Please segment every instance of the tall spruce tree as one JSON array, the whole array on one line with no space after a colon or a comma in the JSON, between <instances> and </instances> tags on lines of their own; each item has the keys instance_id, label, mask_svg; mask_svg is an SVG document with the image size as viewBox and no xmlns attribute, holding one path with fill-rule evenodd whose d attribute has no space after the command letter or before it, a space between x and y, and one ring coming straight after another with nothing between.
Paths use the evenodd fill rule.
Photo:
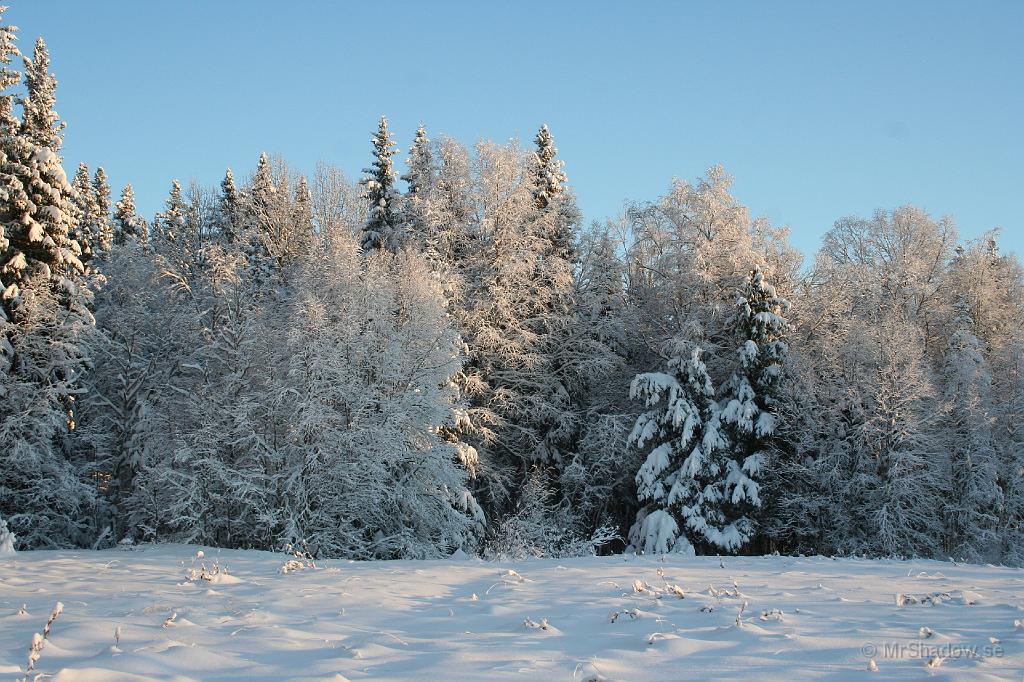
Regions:
<instances>
[{"instance_id":1,"label":"tall spruce tree","mask_svg":"<svg viewBox=\"0 0 1024 682\"><path fill-rule=\"evenodd\" d=\"M432 197L437 180L437 173L430 141L422 124L418 128L406 162L409 170L400 178L408 184L403 200L404 229L407 239L417 249L426 252L432 261L438 258L439 245L431 227L431 209Z\"/></svg>"},{"instance_id":2,"label":"tall spruce tree","mask_svg":"<svg viewBox=\"0 0 1024 682\"><path fill-rule=\"evenodd\" d=\"M728 444L721 427L718 405L714 399L714 389L698 348L690 348L686 343L671 343L665 371L637 375L631 387L631 397L641 401L649 410L639 416L630 437L631 444L639 448L652 446L635 479L639 501L644 504L630 533L631 544L639 551L692 553L694 545L716 550L734 550L741 546L752 530L747 519L729 521L722 507L727 500Z\"/></svg>"},{"instance_id":3,"label":"tall spruce tree","mask_svg":"<svg viewBox=\"0 0 1024 682\"><path fill-rule=\"evenodd\" d=\"M111 190L107 176L103 167L98 167L95 173L92 184L92 192L96 208L94 242L98 251L102 254L109 253L113 240L113 227L111 221L111 209L112 205Z\"/></svg>"},{"instance_id":4,"label":"tall spruce tree","mask_svg":"<svg viewBox=\"0 0 1024 682\"><path fill-rule=\"evenodd\" d=\"M75 227L72 232L72 236L78 243L82 251L82 262L88 264L92 259L95 249L99 208L93 191L89 169L85 163L81 162L72 181L73 195L73 200L77 209Z\"/></svg>"},{"instance_id":5,"label":"tall spruce tree","mask_svg":"<svg viewBox=\"0 0 1024 682\"><path fill-rule=\"evenodd\" d=\"M783 364L789 348L785 340L790 327L785 315L789 307L788 301L777 295L774 287L766 281L759 265L754 267L738 299L735 316L732 323L734 338L738 341L737 366L725 386L721 400L721 419L729 440L729 457L725 505L729 516L747 521L736 526L750 529L753 534L756 510L762 506L760 480L770 457L771 439L775 437L779 386L784 375ZM753 536L749 535L741 541L745 545Z\"/></svg>"},{"instance_id":6,"label":"tall spruce tree","mask_svg":"<svg viewBox=\"0 0 1024 682\"><path fill-rule=\"evenodd\" d=\"M3 13L9 9L5 6L0 6L0 134L5 136L12 133L19 126L19 122L14 112L14 105L16 97L10 90L21 82L21 74L10 66L16 57L20 55L16 42L17 27L3 23Z\"/></svg>"},{"instance_id":7,"label":"tall spruce tree","mask_svg":"<svg viewBox=\"0 0 1024 682\"><path fill-rule=\"evenodd\" d=\"M123 188L120 199L115 206L113 220L113 241L115 245L123 245L131 241L146 242L146 227L142 218L137 213L133 187L130 183Z\"/></svg>"},{"instance_id":8,"label":"tall spruce tree","mask_svg":"<svg viewBox=\"0 0 1024 682\"><path fill-rule=\"evenodd\" d=\"M219 207L219 225L222 238L228 243L234 242L238 237L238 233L242 217L241 210L241 199L234 178L232 169L228 168L220 185L221 193Z\"/></svg>"},{"instance_id":9,"label":"tall spruce tree","mask_svg":"<svg viewBox=\"0 0 1024 682\"><path fill-rule=\"evenodd\" d=\"M22 132L32 144L58 152L63 141L61 132L65 126L55 110L57 80L50 72L50 56L44 40L40 36L36 42L32 58L24 58L26 95L23 100Z\"/></svg>"},{"instance_id":10,"label":"tall spruce tree","mask_svg":"<svg viewBox=\"0 0 1024 682\"><path fill-rule=\"evenodd\" d=\"M4 227L0 265L3 313L0 317L0 394L4 407L0 414L0 516L6 518L24 547L63 546L83 541L88 531L92 492L80 479L70 446L77 419L76 400L81 393L83 373L90 364L90 342L94 335L90 287L79 244L72 238L77 210L73 202L74 190L67 181L59 153L61 123L54 109L56 80L50 72L45 44L39 39L32 59L27 59L22 121L17 128L7 128L1 141L4 161L0 171L6 192L0 204L0 222Z\"/></svg>"},{"instance_id":11,"label":"tall spruce tree","mask_svg":"<svg viewBox=\"0 0 1024 682\"><path fill-rule=\"evenodd\" d=\"M368 204L368 214L361 241L361 246L364 251L384 248L394 251L400 249L402 239L400 213L398 203L399 196L394 185L398 175L393 166L393 159L398 150L388 126L387 118L382 116L379 123L378 131L373 137L374 160L369 168L363 170L367 175L361 182L365 189L363 195Z\"/></svg>"},{"instance_id":12,"label":"tall spruce tree","mask_svg":"<svg viewBox=\"0 0 1024 682\"><path fill-rule=\"evenodd\" d=\"M186 206L182 193L182 185L177 179L173 179L168 197L165 202L165 209L157 214L153 222L153 239L154 245L158 250L161 246L172 247L181 243L184 239Z\"/></svg>"}]
</instances>

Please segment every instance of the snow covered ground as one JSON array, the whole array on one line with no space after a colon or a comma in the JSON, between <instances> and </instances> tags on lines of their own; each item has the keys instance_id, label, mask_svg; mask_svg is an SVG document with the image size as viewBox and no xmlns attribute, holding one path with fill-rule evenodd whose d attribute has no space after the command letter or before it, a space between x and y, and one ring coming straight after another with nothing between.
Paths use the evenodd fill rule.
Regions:
<instances>
[{"instance_id":1,"label":"snow covered ground","mask_svg":"<svg viewBox=\"0 0 1024 682\"><path fill-rule=\"evenodd\" d=\"M926 561L909 562L772 557L757 558L613 557L497 563L465 559L363 563L325 561L312 568L281 572L288 555L204 549L207 569L216 561L230 573L188 578L197 547L173 545L126 551L36 551L0 558L0 681L22 676L33 633L41 631L57 600L64 604L35 669L55 681L112 682L131 680L641 680L862 678L875 658L878 679L1021 679L1024 674L1024 571Z\"/></svg>"}]
</instances>

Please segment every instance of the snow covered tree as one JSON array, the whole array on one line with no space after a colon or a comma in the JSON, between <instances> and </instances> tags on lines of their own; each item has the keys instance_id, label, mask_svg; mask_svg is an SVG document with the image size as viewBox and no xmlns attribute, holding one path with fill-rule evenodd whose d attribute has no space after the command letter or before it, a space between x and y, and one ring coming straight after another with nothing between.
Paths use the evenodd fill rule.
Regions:
<instances>
[{"instance_id":1,"label":"snow covered tree","mask_svg":"<svg viewBox=\"0 0 1024 682\"><path fill-rule=\"evenodd\" d=\"M438 286L420 258L412 254L371 253L361 258L353 238L335 234L328 239L329 250L316 254L298 279L300 295L289 340L290 384L287 392L293 441L289 461L287 535L293 540L304 540L318 555L369 558L445 556L458 548L472 550L482 529L482 513L466 487L466 472L457 462L455 449L439 436L439 427L449 419L458 394L450 384L461 363L458 335L450 327Z\"/></svg>"},{"instance_id":2,"label":"snow covered tree","mask_svg":"<svg viewBox=\"0 0 1024 682\"><path fill-rule=\"evenodd\" d=\"M184 238L186 205L183 197L181 183L175 178L171 184L171 188L168 197L165 202L165 210L157 214L153 221L153 232L152 239L154 246L158 251L162 248L172 248L179 246Z\"/></svg>"},{"instance_id":3,"label":"snow covered tree","mask_svg":"<svg viewBox=\"0 0 1024 682\"><path fill-rule=\"evenodd\" d=\"M17 27L3 23L3 13L9 9L5 6L0 6L0 60L0 135L4 136L15 133L20 124L14 113L14 105L16 97L10 90L21 82L21 74L9 66L20 53L16 44Z\"/></svg>"},{"instance_id":4,"label":"snow covered tree","mask_svg":"<svg viewBox=\"0 0 1024 682\"><path fill-rule=\"evenodd\" d=\"M432 218L431 214L434 189L437 181L431 142L427 136L424 126L420 125L406 161L409 170L400 178L408 184L403 198L402 207L405 234L413 247L430 254L432 259L438 259L437 236L431 228Z\"/></svg>"},{"instance_id":5,"label":"snow covered tree","mask_svg":"<svg viewBox=\"0 0 1024 682\"><path fill-rule=\"evenodd\" d=\"M93 256L96 244L99 209L93 190L88 166L83 162L79 166L72 182L74 202L77 209L72 237L79 245L82 251L81 261L87 265Z\"/></svg>"},{"instance_id":6,"label":"snow covered tree","mask_svg":"<svg viewBox=\"0 0 1024 682\"><path fill-rule=\"evenodd\" d=\"M264 152L245 194L243 213L245 217L245 247L250 279L257 287L267 290L287 283L292 269L305 257L312 245L311 199L307 190L303 190L301 178L295 196L291 193L289 171L283 160L272 161Z\"/></svg>"},{"instance_id":7,"label":"snow covered tree","mask_svg":"<svg viewBox=\"0 0 1024 682\"><path fill-rule=\"evenodd\" d=\"M23 111L21 132L31 143L39 147L48 149L54 153L58 152L62 143L62 131L65 126L55 111L57 80L49 71L50 65L50 56L43 37L39 37L36 42L32 58L24 58L26 95L22 101Z\"/></svg>"},{"instance_id":8,"label":"snow covered tree","mask_svg":"<svg viewBox=\"0 0 1024 682\"><path fill-rule=\"evenodd\" d=\"M113 241L113 227L111 223L111 191L107 176L103 167L97 167L92 184L92 193L96 209L94 227L94 242L100 254L109 254Z\"/></svg>"},{"instance_id":9,"label":"snow covered tree","mask_svg":"<svg viewBox=\"0 0 1024 682\"><path fill-rule=\"evenodd\" d=\"M220 185L221 192L219 209L220 231L223 238L226 242L230 243L236 240L238 236L238 232L241 227L242 215L241 211L242 207L241 197L236 186L232 169L228 168Z\"/></svg>"},{"instance_id":10,"label":"snow covered tree","mask_svg":"<svg viewBox=\"0 0 1024 682\"><path fill-rule=\"evenodd\" d=\"M743 286L753 264L761 264L764 275L777 285L791 280L799 265L799 259L787 243L785 230L773 229L767 221L751 219L748 211L731 193L732 178L718 165L695 183L674 179L670 192L655 203L631 205L626 215L631 228L627 276L629 298L640 314L637 321L641 337L647 340L647 363L655 362L661 345L665 340L680 336L702 345L711 376L722 384L731 373L735 358L730 320L734 306L734 292Z\"/></svg>"},{"instance_id":11,"label":"snow covered tree","mask_svg":"<svg viewBox=\"0 0 1024 682\"><path fill-rule=\"evenodd\" d=\"M997 435L998 473L1003 502L999 522L1001 551L1005 561L1015 566L1024 566L1024 339L1017 338L1005 348L1006 355L998 364L1005 374L995 381L993 394L1005 396L1005 400L996 411L995 427Z\"/></svg>"},{"instance_id":12,"label":"snow covered tree","mask_svg":"<svg viewBox=\"0 0 1024 682\"><path fill-rule=\"evenodd\" d=\"M3 311L0 321L0 391L4 407L0 416L0 511L26 547L63 546L80 542L87 532L93 493L79 478L69 443L77 419L76 400L81 392L81 378L90 361L90 342L94 335L90 283L81 259L82 250L71 234L75 226L74 190L68 182L58 154L60 125L54 109L56 79L49 72L49 58L41 40L32 60L26 60L26 97L23 104L24 118L19 131L10 130L2 139L3 162L0 171L6 191L0 203L0 222L4 227L0 265Z\"/></svg>"},{"instance_id":13,"label":"snow covered tree","mask_svg":"<svg viewBox=\"0 0 1024 682\"><path fill-rule=\"evenodd\" d=\"M727 515L747 519L740 525L748 529L753 522L750 518L762 504L759 481L763 470L768 465L770 441L775 436L777 416L777 395L783 375L783 363L788 350L786 341L789 325L785 315L789 307L788 301L776 294L775 288L766 281L759 266L755 266L740 294L733 324L734 336L739 343L737 366L725 385L721 399L721 421L728 436L730 453L728 486L731 491ZM748 534L743 544L751 539Z\"/></svg>"},{"instance_id":14,"label":"snow covered tree","mask_svg":"<svg viewBox=\"0 0 1024 682\"><path fill-rule=\"evenodd\" d=\"M631 387L631 397L643 402L649 410L639 416L630 436L630 443L638 448L652 446L636 477L638 498L645 505L630 532L630 541L637 552L692 552L694 545L716 551L734 551L742 547L754 530L750 518L729 519L725 513L741 482L737 480L728 453L729 444L722 429L718 405L714 399L714 389L698 348L688 348L688 344L670 344L666 372L638 374Z\"/></svg>"},{"instance_id":15,"label":"snow covered tree","mask_svg":"<svg viewBox=\"0 0 1024 682\"><path fill-rule=\"evenodd\" d=\"M138 474L148 463L161 434L152 420L153 395L168 387L160 381L175 361L163 354L162 339L174 335L162 327L172 321L167 308L170 299L159 280L155 262L143 244L130 236L111 253L105 267L107 283L98 291L95 304L97 325L103 334L88 381L92 409L89 421L84 427L97 453L88 467L92 475L104 482L102 493L106 509L100 510L101 524L110 526L114 541L124 538L142 539L133 523L131 501L136 492Z\"/></svg>"},{"instance_id":16,"label":"snow covered tree","mask_svg":"<svg viewBox=\"0 0 1024 682\"><path fill-rule=\"evenodd\" d=\"M123 189L121 196L115 207L113 219L114 226L113 239L114 244L120 246L132 241L142 243L147 241L147 228L143 219L138 215L132 186L129 182Z\"/></svg>"},{"instance_id":17,"label":"snow covered tree","mask_svg":"<svg viewBox=\"0 0 1024 682\"><path fill-rule=\"evenodd\" d=\"M574 341L565 347L577 346L589 361L580 365L582 383L574 397L581 415L579 434L572 448L572 455L562 471L559 480L560 490L588 531L608 523L619 525L635 517L637 505L634 477L642 462L636 449L628 447L627 439L639 411L629 398L629 386L637 371L632 365L633 351L637 346L635 315L626 296L624 262L619 255L609 227L605 226L585 235L581 243L581 264L576 283Z\"/></svg>"},{"instance_id":18,"label":"snow covered tree","mask_svg":"<svg viewBox=\"0 0 1024 682\"><path fill-rule=\"evenodd\" d=\"M364 251L375 249L386 248L394 251L400 248L403 237L401 233L401 220L399 208L399 195L394 186L398 175L393 166L393 158L397 153L398 149L389 130L386 117L382 116L379 123L378 131L373 137L374 159L370 168L363 170L367 174L361 182L365 189L364 196L368 204L369 211L363 233L361 245Z\"/></svg>"},{"instance_id":19,"label":"snow covered tree","mask_svg":"<svg viewBox=\"0 0 1024 682\"><path fill-rule=\"evenodd\" d=\"M563 190L563 186L567 179L563 170L563 161L556 159L557 149L554 145L554 141L547 125L543 123L534 140L536 146L531 165L531 175L532 193L537 209L546 209Z\"/></svg>"},{"instance_id":20,"label":"snow covered tree","mask_svg":"<svg viewBox=\"0 0 1024 682\"><path fill-rule=\"evenodd\" d=\"M296 187L294 202L294 230L297 237L296 241L300 241L304 250L308 251L312 246L315 229L313 218L313 200L306 177L301 175Z\"/></svg>"},{"instance_id":21,"label":"snow covered tree","mask_svg":"<svg viewBox=\"0 0 1024 682\"><path fill-rule=\"evenodd\" d=\"M947 418L949 465L948 481L949 495L944 511L947 531L945 549L951 557L979 561L996 558L992 551L998 541L998 516L1002 503L1002 494L997 484L998 468L993 428L992 379L979 341L972 331L974 324L965 302L960 303L955 330L948 340L943 369Z\"/></svg>"},{"instance_id":22,"label":"snow covered tree","mask_svg":"<svg viewBox=\"0 0 1024 682\"><path fill-rule=\"evenodd\" d=\"M930 369L926 363L923 335L899 313L889 313L872 331L875 364L869 416L862 428L863 449L876 480L866 497L867 506L871 511L871 536L868 540L868 550L881 555L936 556L942 534L941 505L943 490L939 475L939 465L942 449L936 426L941 414Z\"/></svg>"},{"instance_id":23,"label":"snow covered tree","mask_svg":"<svg viewBox=\"0 0 1024 682\"><path fill-rule=\"evenodd\" d=\"M16 537L9 529L5 520L0 516L0 556L10 556L15 554L15 547Z\"/></svg>"}]
</instances>

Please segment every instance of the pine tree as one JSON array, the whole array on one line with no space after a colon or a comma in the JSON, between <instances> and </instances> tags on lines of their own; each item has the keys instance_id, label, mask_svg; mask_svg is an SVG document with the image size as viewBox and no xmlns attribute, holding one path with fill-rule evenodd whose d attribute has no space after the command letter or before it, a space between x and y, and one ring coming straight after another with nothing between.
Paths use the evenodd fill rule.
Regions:
<instances>
[{"instance_id":1,"label":"pine tree","mask_svg":"<svg viewBox=\"0 0 1024 682\"><path fill-rule=\"evenodd\" d=\"M770 441L775 436L779 387L784 374L783 365L788 349L786 341L789 325L785 315L789 307L788 301L777 295L774 287L766 282L760 267L755 265L737 302L737 309L733 324L733 336L739 341L738 365L725 386L721 400L721 420L729 439L730 453L727 489L728 515L746 519L741 525L746 528L753 528L752 516L762 504L759 482L769 459ZM748 535L741 543L745 544L752 538Z\"/></svg>"},{"instance_id":2,"label":"pine tree","mask_svg":"<svg viewBox=\"0 0 1024 682\"><path fill-rule=\"evenodd\" d=\"M115 206L113 221L114 225L113 238L113 244L120 246L132 241L142 243L146 241L146 227L143 220L137 213L133 188L129 182L123 189L120 199Z\"/></svg>"},{"instance_id":3,"label":"pine tree","mask_svg":"<svg viewBox=\"0 0 1024 682\"><path fill-rule=\"evenodd\" d=\"M363 170L367 175L360 183L365 187L364 196L368 203L369 212L363 231L361 246L364 251L384 248L395 251L400 248L403 237L400 231L400 219L398 202L399 196L394 186L398 174L393 168L393 158L397 153L398 149L389 130L386 117L382 116L377 133L373 137L374 159L370 168Z\"/></svg>"},{"instance_id":4,"label":"pine tree","mask_svg":"<svg viewBox=\"0 0 1024 682\"><path fill-rule=\"evenodd\" d=\"M536 148L531 156L530 165L531 189L535 204L539 212L538 231L543 233L549 244L545 254L548 260L559 259L570 264L574 263L577 257L575 249L573 229L581 219L573 197L566 189L567 176L564 171L564 162L556 158L558 151L547 125L543 125L534 140Z\"/></svg>"},{"instance_id":5,"label":"pine tree","mask_svg":"<svg viewBox=\"0 0 1024 682\"><path fill-rule=\"evenodd\" d=\"M50 63L49 53L42 36L36 41L32 59L24 58L26 96L23 100L22 134L33 144L57 153L62 143L62 131L65 125L59 118L55 110L57 80L49 71Z\"/></svg>"},{"instance_id":6,"label":"pine tree","mask_svg":"<svg viewBox=\"0 0 1024 682\"><path fill-rule=\"evenodd\" d=\"M543 124L534 139L536 147L531 166L531 178L534 201L538 209L547 209L562 191L567 178L563 170L563 162L556 159L557 149L547 125Z\"/></svg>"},{"instance_id":7,"label":"pine tree","mask_svg":"<svg viewBox=\"0 0 1024 682\"><path fill-rule=\"evenodd\" d=\"M182 186L178 180L174 179L171 184L171 188L168 197L165 202L165 210L157 214L153 221L153 238L154 245L156 249L182 247L184 238L186 205L182 195Z\"/></svg>"},{"instance_id":8,"label":"pine tree","mask_svg":"<svg viewBox=\"0 0 1024 682\"><path fill-rule=\"evenodd\" d=\"M749 518L728 519L725 510L729 502L729 490L733 471L729 468L728 443L722 430L718 406L714 399L714 389L698 347L687 351L686 344L671 344L666 372L640 374L634 379L630 392L632 398L642 401L649 410L639 416L630 436L630 443L638 448L653 445L636 476L638 498L644 506L630 534L630 540L637 551L690 553L694 544L716 550L733 551L741 547L753 531Z\"/></svg>"},{"instance_id":9,"label":"pine tree","mask_svg":"<svg viewBox=\"0 0 1024 682\"><path fill-rule=\"evenodd\" d=\"M81 391L81 377L89 363L89 346L94 333L90 304L91 292L79 245L72 237L77 210L72 200L75 191L67 181L58 153L61 125L54 110L56 80L49 72L49 59L43 42L38 41L33 59L26 61L24 117L17 130L9 129L1 141L4 160L0 171L6 191L0 204L0 222L4 227L0 265L3 311L0 317L0 395L5 407L0 413L0 503L0 511L27 547L64 546L81 541L88 530L88 510L92 503L91 491L80 479L68 448L77 421L76 399Z\"/></svg>"},{"instance_id":10,"label":"pine tree","mask_svg":"<svg viewBox=\"0 0 1024 682\"><path fill-rule=\"evenodd\" d=\"M93 190L88 166L83 162L79 166L72 182L74 202L77 208L76 225L71 235L78 243L82 251L81 261L86 265L93 259L96 245L99 208Z\"/></svg>"},{"instance_id":11,"label":"pine tree","mask_svg":"<svg viewBox=\"0 0 1024 682\"><path fill-rule=\"evenodd\" d=\"M3 23L3 13L9 9L5 6L0 6L0 136L6 136L14 133L20 124L14 113L14 104L16 97L10 90L21 82L21 74L9 66L20 53L16 44L17 27ZM2 241L2 234L0 234L0 241Z\"/></svg>"},{"instance_id":12,"label":"pine tree","mask_svg":"<svg viewBox=\"0 0 1024 682\"><path fill-rule=\"evenodd\" d=\"M234 242L238 237L242 216L241 212L242 204L240 196L234 180L232 169L228 168L220 185L221 191L219 208L220 230L223 239L228 243Z\"/></svg>"},{"instance_id":13,"label":"pine tree","mask_svg":"<svg viewBox=\"0 0 1024 682\"><path fill-rule=\"evenodd\" d=\"M294 231L296 235L296 241L301 241L303 250L308 251L311 247L315 229L313 221L313 201L306 176L301 176L297 184L294 201Z\"/></svg>"},{"instance_id":14,"label":"pine tree","mask_svg":"<svg viewBox=\"0 0 1024 682\"><path fill-rule=\"evenodd\" d=\"M403 200L404 229L407 237L417 249L425 251L432 260L437 260L439 248L437 235L433 235L431 210L432 198L437 181L433 153L423 125L417 128L416 136L406 161L409 171L400 178L408 184Z\"/></svg>"},{"instance_id":15,"label":"pine tree","mask_svg":"<svg viewBox=\"0 0 1024 682\"><path fill-rule=\"evenodd\" d=\"M113 228L111 222L111 191L107 176L103 167L98 167L95 174L92 185L92 192L96 207L94 243L101 254L109 253L113 240Z\"/></svg>"}]
</instances>

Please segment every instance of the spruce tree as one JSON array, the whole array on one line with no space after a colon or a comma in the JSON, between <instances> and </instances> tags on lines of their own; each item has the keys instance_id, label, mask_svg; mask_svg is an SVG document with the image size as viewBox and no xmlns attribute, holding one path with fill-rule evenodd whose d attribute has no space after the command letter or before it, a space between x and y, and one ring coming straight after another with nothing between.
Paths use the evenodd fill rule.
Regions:
<instances>
[{"instance_id":1,"label":"spruce tree","mask_svg":"<svg viewBox=\"0 0 1024 682\"><path fill-rule=\"evenodd\" d=\"M115 206L113 221L114 225L113 234L113 241L115 245L123 245L131 241L142 242L146 241L146 228L143 220L137 213L133 188L130 183L123 188L120 199Z\"/></svg>"},{"instance_id":2,"label":"spruce tree","mask_svg":"<svg viewBox=\"0 0 1024 682\"><path fill-rule=\"evenodd\" d=\"M62 131L65 126L55 111L57 80L49 71L50 65L50 55L43 39L39 37L36 41L32 59L24 58L26 95L22 102L23 107L22 132L32 144L55 152L59 151L62 141Z\"/></svg>"},{"instance_id":3,"label":"spruce tree","mask_svg":"<svg viewBox=\"0 0 1024 682\"><path fill-rule=\"evenodd\" d=\"M83 161L79 166L72 182L74 202L77 208L76 223L72 233L73 238L77 241L82 251L82 262L88 264L92 259L95 249L99 208L95 198L88 166Z\"/></svg>"},{"instance_id":4,"label":"spruce tree","mask_svg":"<svg viewBox=\"0 0 1024 682\"><path fill-rule=\"evenodd\" d=\"M574 241L574 228L580 221L580 215L574 199L566 187L567 177L564 171L564 162L556 158L558 152L546 123L541 128L534 140L536 147L531 156L529 167L532 196L539 212L538 229L549 243L545 255L549 261L555 257L572 265L577 259Z\"/></svg>"},{"instance_id":5,"label":"spruce tree","mask_svg":"<svg viewBox=\"0 0 1024 682\"><path fill-rule=\"evenodd\" d=\"M363 198L368 202L368 215L363 231L361 246L364 252L384 248L397 252L401 245L400 219L398 201L399 196L394 185L398 175L393 166L393 158L397 153L398 149L389 130L386 117L382 115L377 132L373 137L374 160L369 168L363 170L367 175L360 183L365 187Z\"/></svg>"},{"instance_id":6,"label":"spruce tree","mask_svg":"<svg viewBox=\"0 0 1024 682\"><path fill-rule=\"evenodd\" d=\"M182 194L182 187L178 180L174 179L171 184L171 188L168 197L165 202L165 210L157 214L153 222L154 233L153 237L154 247L158 249L165 247L173 247L184 239L186 206Z\"/></svg>"},{"instance_id":7,"label":"spruce tree","mask_svg":"<svg viewBox=\"0 0 1024 682\"><path fill-rule=\"evenodd\" d=\"M234 242L238 237L241 219L241 199L234 178L232 169L228 168L220 185L221 193L219 207L219 221L221 236L228 243Z\"/></svg>"},{"instance_id":8,"label":"spruce tree","mask_svg":"<svg viewBox=\"0 0 1024 682\"><path fill-rule=\"evenodd\" d=\"M313 214L313 201L306 176L301 176L296 186L294 205L294 229L297 236L301 236L305 247L309 248L314 233Z\"/></svg>"},{"instance_id":9,"label":"spruce tree","mask_svg":"<svg viewBox=\"0 0 1024 682\"><path fill-rule=\"evenodd\" d=\"M547 125L543 124L534 139L536 149L533 154L531 169L532 192L535 204L538 209L546 209L564 190L563 186L567 179L563 170L563 161L556 159L558 151L554 144L553 138Z\"/></svg>"},{"instance_id":10,"label":"spruce tree","mask_svg":"<svg viewBox=\"0 0 1024 682\"><path fill-rule=\"evenodd\" d=\"M96 208L94 242L99 252L103 254L109 253L113 240L113 227L111 223L111 191L107 176L103 167L97 167L92 184L92 192Z\"/></svg>"},{"instance_id":11,"label":"spruce tree","mask_svg":"<svg viewBox=\"0 0 1024 682\"><path fill-rule=\"evenodd\" d=\"M752 529L755 510L761 507L760 482L764 468L768 465L770 441L775 435L777 416L777 398L783 374L783 363L788 350L786 339L789 328L785 315L789 307L788 301L777 295L774 287L766 282L760 266L755 266L739 296L732 325L733 337L739 345L737 352L738 365L725 385L721 401L721 418L729 440L729 468L726 507L731 517L745 520L741 527ZM751 539L749 535L742 540L743 545Z\"/></svg>"},{"instance_id":12,"label":"spruce tree","mask_svg":"<svg viewBox=\"0 0 1024 682\"><path fill-rule=\"evenodd\" d=\"M5 409L0 411L0 515L5 517L26 547L65 546L82 541L87 531L92 494L79 477L70 449L77 418L76 400L82 391L81 378L90 361L90 341L94 337L90 283L82 259L82 250L72 234L77 212L59 153L61 124L54 110L56 80L49 72L49 59L41 39L31 60L26 60L24 117L17 128L7 128L2 139L3 162L0 171L6 191L0 204L0 222L4 227L0 260L0 285L3 310L0 320L0 394Z\"/></svg>"},{"instance_id":13,"label":"spruce tree","mask_svg":"<svg viewBox=\"0 0 1024 682\"><path fill-rule=\"evenodd\" d=\"M19 125L18 120L14 113L14 105L16 97L10 90L21 82L21 74L9 66L20 53L16 44L17 27L3 23L3 14L9 8L0 5L0 136L5 136L13 133Z\"/></svg>"},{"instance_id":14,"label":"spruce tree","mask_svg":"<svg viewBox=\"0 0 1024 682\"><path fill-rule=\"evenodd\" d=\"M417 128L416 136L406 161L409 171L400 178L407 183L407 189L403 199L403 211L406 236L417 249L424 250L432 260L437 260L439 248L436 235L432 234L431 225L431 205L432 197L437 181L437 171L434 164L433 153L423 125Z\"/></svg>"},{"instance_id":15,"label":"spruce tree","mask_svg":"<svg viewBox=\"0 0 1024 682\"><path fill-rule=\"evenodd\" d=\"M639 501L644 505L629 536L635 550L648 552L692 552L693 544L714 550L734 551L742 545L752 530L749 519L729 520L722 508L727 502L729 468L728 443L722 431L718 405L714 399L714 389L698 348L689 348L687 344L675 342L669 345L670 356L666 364L666 371L636 375L630 390L631 397L642 402L649 409L638 418L629 439L636 448L652 446L635 479Z\"/></svg>"}]
</instances>

